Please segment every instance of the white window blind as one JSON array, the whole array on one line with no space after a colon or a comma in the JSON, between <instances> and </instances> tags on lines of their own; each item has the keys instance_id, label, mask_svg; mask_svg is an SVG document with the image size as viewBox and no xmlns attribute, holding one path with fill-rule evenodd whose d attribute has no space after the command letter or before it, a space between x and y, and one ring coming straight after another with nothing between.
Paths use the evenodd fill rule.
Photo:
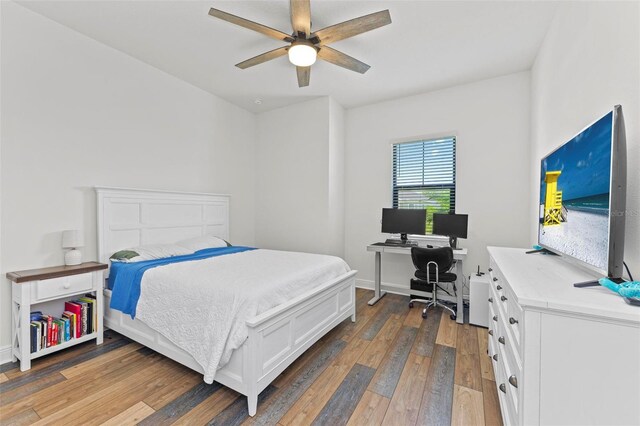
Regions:
<instances>
[{"instance_id":1,"label":"white window blind","mask_svg":"<svg viewBox=\"0 0 640 426\"><path fill-rule=\"evenodd\" d=\"M393 144L393 208L406 208L427 209L427 220L426 229L427 233L432 233L432 221L433 213L444 213L455 212L456 159L456 141L454 137Z\"/></svg>"}]
</instances>

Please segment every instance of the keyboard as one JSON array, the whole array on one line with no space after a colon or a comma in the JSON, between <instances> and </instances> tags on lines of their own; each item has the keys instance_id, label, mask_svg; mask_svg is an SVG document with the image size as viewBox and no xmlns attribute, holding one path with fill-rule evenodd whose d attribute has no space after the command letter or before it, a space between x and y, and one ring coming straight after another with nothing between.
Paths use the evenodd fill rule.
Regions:
<instances>
[{"instance_id":1,"label":"keyboard","mask_svg":"<svg viewBox=\"0 0 640 426\"><path fill-rule=\"evenodd\" d=\"M388 246L407 247L417 247L418 243L414 242L410 242L404 243L401 240L387 239L384 244L384 245Z\"/></svg>"}]
</instances>

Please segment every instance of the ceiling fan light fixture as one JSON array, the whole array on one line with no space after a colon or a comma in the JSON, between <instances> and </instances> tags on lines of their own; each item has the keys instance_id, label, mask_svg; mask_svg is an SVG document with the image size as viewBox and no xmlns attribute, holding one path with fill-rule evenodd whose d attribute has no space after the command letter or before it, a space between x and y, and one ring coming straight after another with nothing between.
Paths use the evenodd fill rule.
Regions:
<instances>
[{"instance_id":1,"label":"ceiling fan light fixture","mask_svg":"<svg viewBox=\"0 0 640 426\"><path fill-rule=\"evenodd\" d=\"M296 66L305 67L313 65L316 61L317 55L317 50L311 42L305 41L300 40L293 43L289 49L288 52L289 61Z\"/></svg>"}]
</instances>

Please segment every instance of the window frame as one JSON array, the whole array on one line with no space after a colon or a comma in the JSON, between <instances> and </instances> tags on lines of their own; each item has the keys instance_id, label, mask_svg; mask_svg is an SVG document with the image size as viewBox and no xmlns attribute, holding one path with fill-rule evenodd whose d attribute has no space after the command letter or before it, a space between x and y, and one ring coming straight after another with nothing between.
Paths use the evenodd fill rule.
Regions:
<instances>
[{"instance_id":1,"label":"window frame","mask_svg":"<svg viewBox=\"0 0 640 426\"><path fill-rule=\"evenodd\" d=\"M457 185L458 181L457 172L457 164L458 160L457 149L457 135L453 132L445 134L413 137L400 140L392 141L390 145L391 151L391 204L393 208L398 208L399 194L400 190L420 190L424 189L428 190L439 189L453 190L453 196L449 196L449 204L450 208L449 213L455 213L457 204ZM452 166L453 170L453 184L414 185L410 186L397 186L397 175L395 171L394 149L395 145L411 144L441 140L443 139L451 139L453 142L453 162ZM427 209L427 219L428 223L434 212ZM435 235L425 228L425 235L431 236Z\"/></svg>"}]
</instances>

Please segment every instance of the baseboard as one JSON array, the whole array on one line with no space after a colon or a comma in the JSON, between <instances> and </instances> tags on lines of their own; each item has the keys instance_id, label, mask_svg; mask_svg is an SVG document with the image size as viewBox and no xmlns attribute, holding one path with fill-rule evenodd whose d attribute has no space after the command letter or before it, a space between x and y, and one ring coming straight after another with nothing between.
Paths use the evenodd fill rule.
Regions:
<instances>
[{"instance_id":1,"label":"baseboard","mask_svg":"<svg viewBox=\"0 0 640 426\"><path fill-rule=\"evenodd\" d=\"M382 282L381 285L381 289L389 293L397 294L405 296L409 296L411 292L409 286L405 286L398 284L390 283L386 283ZM374 284L373 280L356 279L356 287L369 290L374 290ZM457 301L455 297L439 292L437 297L442 300L453 302L455 303ZM468 300L468 295L463 293L463 300Z\"/></svg>"},{"instance_id":2,"label":"baseboard","mask_svg":"<svg viewBox=\"0 0 640 426\"><path fill-rule=\"evenodd\" d=\"M366 289L368 290L372 290L374 289L374 285L373 281L369 280L356 279L356 283L355 284L356 288Z\"/></svg>"},{"instance_id":3,"label":"baseboard","mask_svg":"<svg viewBox=\"0 0 640 426\"><path fill-rule=\"evenodd\" d=\"M403 286L398 284L388 283L383 282L381 285L381 289L386 292L396 294L408 296L410 293L410 288L407 286ZM356 279L356 287L369 290L374 290L374 283L372 280Z\"/></svg>"},{"instance_id":4,"label":"baseboard","mask_svg":"<svg viewBox=\"0 0 640 426\"><path fill-rule=\"evenodd\" d=\"M11 345L7 345L7 346L0 347L0 365L11 362L12 360L12 349Z\"/></svg>"}]
</instances>

